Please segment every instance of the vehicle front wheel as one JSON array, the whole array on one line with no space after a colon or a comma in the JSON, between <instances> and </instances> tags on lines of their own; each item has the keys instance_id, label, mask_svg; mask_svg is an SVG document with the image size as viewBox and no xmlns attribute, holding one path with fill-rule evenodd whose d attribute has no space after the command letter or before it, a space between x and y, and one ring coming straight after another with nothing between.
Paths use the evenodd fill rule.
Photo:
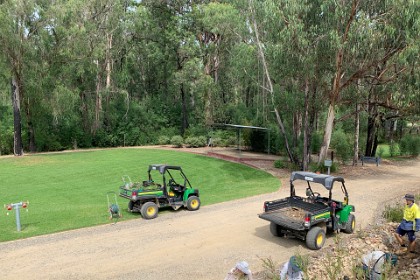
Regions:
<instances>
[{"instance_id":1,"label":"vehicle front wheel","mask_svg":"<svg viewBox=\"0 0 420 280\"><path fill-rule=\"evenodd\" d=\"M191 211L194 211L199 209L201 204L199 197L195 196L190 196L187 201L187 209Z\"/></svg>"},{"instance_id":2,"label":"vehicle front wheel","mask_svg":"<svg viewBox=\"0 0 420 280\"><path fill-rule=\"evenodd\" d=\"M355 228L355 216L352 214L350 214L343 230L344 232L349 234L353 233L353 232Z\"/></svg>"},{"instance_id":3,"label":"vehicle front wheel","mask_svg":"<svg viewBox=\"0 0 420 280\"><path fill-rule=\"evenodd\" d=\"M270 225L270 231L273 236L282 237L285 235L282 233L281 232L281 226L278 225L273 222L271 222Z\"/></svg>"},{"instance_id":4,"label":"vehicle front wheel","mask_svg":"<svg viewBox=\"0 0 420 280\"><path fill-rule=\"evenodd\" d=\"M322 248L325 242L326 235L324 230L322 228L318 227L312 227L308 232L306 236L306 244L308 248L314 250L318 250Z\"/></svg>"},{"instance_id":5,"label":"vehicle front wheel","mask_svg":"<svg viewBox=\"0 0 420 280\"><path fill-rule=\"evenodd\" d=\"M153 219L157 217L158 211L158 206L153 202L146 202L141 208L141 215L146 219Z\"/></svg>"}]
</instances>

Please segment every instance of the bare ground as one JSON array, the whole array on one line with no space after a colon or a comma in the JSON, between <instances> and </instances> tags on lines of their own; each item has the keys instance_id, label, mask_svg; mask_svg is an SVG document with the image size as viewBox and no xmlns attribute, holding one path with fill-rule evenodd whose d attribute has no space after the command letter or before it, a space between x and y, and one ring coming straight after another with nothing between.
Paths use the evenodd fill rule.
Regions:
<instances>
[{"instance_id":1,"label":"bare ground","mask_svg":"<svg viewBox=\"0 0 420 280\"><path fill-rule=\"evenodd\" d=\"M246 164L253 165L277 176L282 181L283 187L276 192L203 207L197 212L183 211L166 211L153 220L140 219L31 238L16 241L0 243L1 279L19 279L23 277L31 279L204 279L223 279L226 274L237 261L242 260L249 262L252 271L257 272L263 269L261 259L270 258L277 263L285 261L296 252L303 254L312 252L307 249L302 241L275 237L270 234L268 222L258 218L264 201L287 196L289 171L274 169L272 161L244 160ZM350 194L350 203L355 205L357 226L359 230L375 224L375 219L385 203L410 191L420 193L420 160L410 160L401 162L385 162L378 167L372 164L364 166L342 168L339 174L345 177L348 190ZM326 245L333 243L333 238L328 238Z\"/></svg>"}]
</instances>

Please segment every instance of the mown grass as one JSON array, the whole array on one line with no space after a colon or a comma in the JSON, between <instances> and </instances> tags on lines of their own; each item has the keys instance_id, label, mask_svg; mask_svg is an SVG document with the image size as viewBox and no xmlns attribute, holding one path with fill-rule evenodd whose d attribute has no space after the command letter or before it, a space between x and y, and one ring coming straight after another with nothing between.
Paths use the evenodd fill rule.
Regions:
<instances>
[{"instance_id":1,"label":"mown grass","mask_svg":"<svg viewBox=\"0 0 420 280\"><path fill-rule=\"evenodd\" d=\"M0 241L6 241L73 229L108 223L108 211L107 192L118 192L118 188L122 183L121 177L128 174L133 181L147 180L147 169L149 164L160 163L182 166L192 185L200 190L200 198L203 206L230 200L274 191L279 188L280 182L270 174L239 164L224 161L199 155L174 151L168 151L153 149L141 149L129 148L122 149L97 150L62 153L27 155L23 157L0 157L0 205L25 201L29 201L28 211L21 209L21 216L22 231L16 232L15 211L7 211L4 207L0 212ZM123 220L141 218L140 214L127 212L127 200L117 197L117 201L124 215ZM170 214L170 211L163 211L159 214Z\"/></svg>"}]
</instances>

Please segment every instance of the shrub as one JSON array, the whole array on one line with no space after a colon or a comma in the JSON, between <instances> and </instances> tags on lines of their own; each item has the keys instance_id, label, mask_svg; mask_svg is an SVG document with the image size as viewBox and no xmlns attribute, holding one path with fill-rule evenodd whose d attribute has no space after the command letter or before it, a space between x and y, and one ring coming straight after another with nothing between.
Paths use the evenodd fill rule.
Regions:
<instances>
[{"instance_id":1,"label":"shrub","mask_svg":"<svg viewBox=\"0 0 420 280\"><path fill-rule=\"evenodd\" d=\"M176 135L172 137L170 142L174 147L179 148L183 147L183 140L182 136L178 135Z\"/></svg>"},{"instance_id":2,"label":"shrub","mask_svg":"<svg viewBox=\"0 0 420 280\"><path fill-rule=\"evenodd\" d=\"M420 137L418 137L411 135L406 135L401 139L400 144L400 148L401 154L409 155L414 156L418 156L420 153Z\"/></svg>"},{"instance_id":3,"label":"shrub","mask_svg":"<svg viewBox=\"0 0 420 280\"><path fill-rule=\"evenodd\" d=\"M211 146L216 147L223 147L225 145L223 141L220 137L212 137L211 140L212 138L211 142Z\"/></svg>"},{"instance_id":4,"label":"shrub","mask_svg":"<svg viewBox=\"0 0 420 280\"><path fill-rule=\"evenodd\" d=\"M383 217L389 222L399 222L401 221L403 217L404 207L402 204L397 204L393 206L387 205L386 205L383 213Z\"/></svg>"},{"instance_id":5,"label":"shrub","mask_svg":"<svg viewBox=\"0 0 420 280\"><path fill-rule=\"evenodd\" d=\"M320 133L316 132L314 133L313 133L311 141L311 151L319 151L321 147L323 139L322 140L323 136Z\"/></svg>"},{"instance_id":6,"label":"shrub","mask_svg":"<svg viewBox=\"0 0 420 280\"><path fill-rule=\"evenodd\" d=\"M159 136L158 140L158 144L161 145L165 145L170 144L170 139L169 137L165 135L160 135L162 136Z\"/></svg>"},{"instance_id":7,"label":"shrub","mask_svg":"<svg viewBox=\"0 0 420 280\"><path fill-rule=\"evenodd\" d=\"M400 151L398 144L396 142L392 141L391 142L389 148L389 152L391 157L397 156L399 153L399 149Z\"/></svg>"},{"instance_id":8,"label":"shrub","mask_svg":"<svg viewBox=\"0 0 420 280\"><path fill-rule=\"evenodd\" d=\"M206 138L203 136L199 136L201 137L190 137L186 138L185 143L188 147L194 147L192 148L202 147L206 146Z\"/></svg>"},{"instance_id":9,"label":"shrub","mask_svg":"<svg viewBox=\"0 0 420 280\"><path fill-rule=\"evenodd\" d=\"M383 157L385 150L383 146L380 146L378 149L377 154L379 157Z\"/></svg>"},{"instance_id":10,"label":"shrub","mask_svg":"<svg viewBox=\"0 0 420 280\"><path fill-rule=\"evenodd\" d=\"M336 131L333 135L333 139L331 143L331 144L335 149L336 153L341 159L343 163L348 160L351 156L352 150L352 146L350 143L349 138L342 129Z\"/></svg>"},{"instance_id":11,"label":"shrub","mask_svg":"<svg viewBox=\"0 0 420 280\"><path fill-rule=\"evenodd\" d=\"M286 168L287 166L287 164L281 160L276 160L274 163L274 167L276 168L283 169L281 168Z\"/></svg>"}]
</instances>

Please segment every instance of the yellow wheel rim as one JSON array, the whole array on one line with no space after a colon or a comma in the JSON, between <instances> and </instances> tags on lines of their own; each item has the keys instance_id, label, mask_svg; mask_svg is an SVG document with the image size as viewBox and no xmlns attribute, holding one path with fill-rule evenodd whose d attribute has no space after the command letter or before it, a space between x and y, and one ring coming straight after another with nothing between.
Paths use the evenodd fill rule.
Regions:
<instances>
[{"instance_id":1,"label":"yellow wheel rim","mask_svg":"<svg viewBox=\"0 0 420 280\"><path fill-rule=\"evenodd\" d=\"M352 224L352 231L355 227L355 221L353 219Z\"/></svg>"},{"instance_id":2,"label":"yellow wheel rim","mask_svg":"<svg viewBox=\"0 0 420 280\"><path fill-rule=\"evenodd\" d=\"M149 216L153 216L156 212L155 208L153 207L148 207L147 209L147 213Z\"/></svg>"},{"instance_id":3,"label":"yellow wheel rim","mask_svg":"<svg viewBox=\"0 0 420 280\"><path fill-rule=\"evenodd\" d=\"M323 237L322 234L319 234L316 240L317 246L321 246L323 241Z\"/></svg>"},{"instance_id":4,"label":"yellow wheel rim","mask_svg":"<svg viewBox=\"0 0 420 280\"><path fill-rule=\"evenodd\" d=\"M191 201L191 206L192 208L196 208L198 205L198 201L195 199Z\"/></svg>"}]
</instances>

